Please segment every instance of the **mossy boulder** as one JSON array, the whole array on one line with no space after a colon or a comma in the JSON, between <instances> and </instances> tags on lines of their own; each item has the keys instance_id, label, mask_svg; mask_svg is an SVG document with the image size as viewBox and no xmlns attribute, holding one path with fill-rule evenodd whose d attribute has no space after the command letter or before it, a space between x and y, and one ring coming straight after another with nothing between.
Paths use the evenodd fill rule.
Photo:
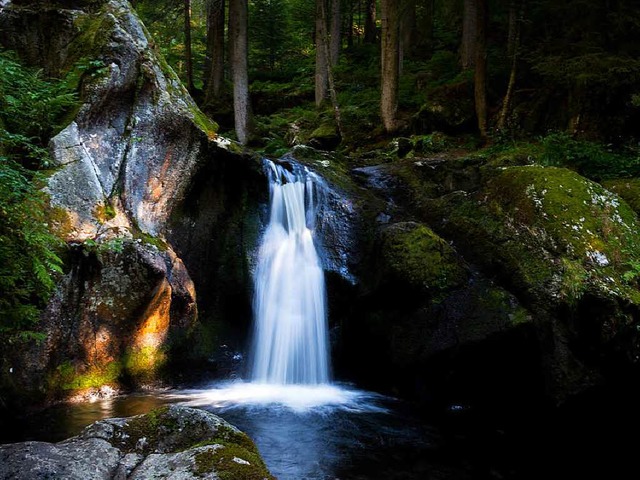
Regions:
<instances>
[{"instance_id":1,"label":"mossy boulder","mask_svg":"<svg viewBox=\"0 0 640 480\"><path fill-rule=\"evenodd\" d=\"M639 359L637 326L639 322L638 307L640 300L636 273L640 255L639 223L635 212L615 194L567 169L535 166L500 168L485 176L485 183L475 192L456 192L425 202L421 211L441 235L454 241L467 260L479 266L481 270L518 297L535 318L550 394L561 400L598 383L612 364L630 366Z\"/></svg>"},{"instance_id":2,"label":"mossy boulder","mask_svg":"<svg viewBox=\"0 0 640 480\"><path fill-rule=\"evenodd\" d=\"M272 479L252 440L245 434L222 419L206 411L177 406L167 406L136 417L103 420L90 425L79 435L59 443L27 442L0 446L0 477L8 478L36 480L45 478L96 479L128 478L132 479L169 478L193 479L200 478L263 480Z\"/></svg>"},{"instance_id":3,"label":"mossy boulder","mask_svg":"<svg viewBox=\"0 0 640 480\"><path fill-rule=\"evenodd\" d=\"M334 123L324 123L314 130L309 137L309 145L314 148L317 148L321 150L333 150L341 143L341 137Z\"/></svg>"},{"instance_id":4,"label":"mossy boulder","mask_svg":"<svg viewBox=\"0 0 640 480\"><path fill-rule=\"evenodd\" d=\"M453 249L449 244L424 225L413 222L405 222L392 225L381 232L380 247L380 257L381 265L379 271L380 281L394 286L401 290L409 289L418 292L427 292L435 297L453 288L462 286L467 279L467 275Z\"/></svg>"},{"instance_id":5,"label":"mossy boulder","mask_svg":"<svg viewBox=\"0 0 640 480\"><path fill-rule=\"evenodd\" d=\"M357 300L352 319L344 327L344 340L352 345L349 352L337 362L349 362L359 376L379 388L393 388L406 395L415 395L422 398L426 372L440 371L432 365L443 355L449 356L452 364L460 357L498 340L522 346L523 338L522 331L531 330L532 315L515 296L481 275L467 264L451 245L427 226L416 222L401 222L381 228L368 277L364 279L366 292ZM505 382L514 382L515 378L504 376Z\"/></svg>"},{"instance_id":6,"label":"mossy boulder","mask_svg":"<svg viewBox=\"0 0 640 480\"><path fill-rule=\"evenodd\" d=\"M627 178L625 179L620 179L606 180L602 182L603 186L623 199L636 213L640 213L640 178Z\"/></svg>"},{"instance_id":7,"label":"mossy boulder","mask_svg":"<svg viewBox=\"0 0 640 480\"><path fill-rule=\"evenodd\" d=\"M590 181L567 169L531 166L505 168L489 180L482 190L473 195L459 193L438 199L431 204L440 215L441 227L456 238L456 242L462 244L475 261L482 264L509 282L522 294L546 303L574 303L586 291L597 291L606 296L615 296L635 301L639 298L635 287L624 280L624 275L640 257L640 237L637 216L624 201L598 184Z\"/></svg>"},{"instance_id":8,"label":"mossy boulder","mask_svg":"<svg viewBox=\"0 0 640 480\"><path fill-rule=\"evenodd\" d=\"M57 292L45 311L39 327L46 339L17 353L11 364L14 387L26 391L43 390L52 398L108 386L114 388L154 384L166 378L168 358L171 351L194 325L196 309L193 284L180 277L187 275L184 266L172 251L164 251L134 239L124 240L119 239L100 243L86 244L72 248L68 260L69 273L62 279Z\"/></svg>"}]
</instances>

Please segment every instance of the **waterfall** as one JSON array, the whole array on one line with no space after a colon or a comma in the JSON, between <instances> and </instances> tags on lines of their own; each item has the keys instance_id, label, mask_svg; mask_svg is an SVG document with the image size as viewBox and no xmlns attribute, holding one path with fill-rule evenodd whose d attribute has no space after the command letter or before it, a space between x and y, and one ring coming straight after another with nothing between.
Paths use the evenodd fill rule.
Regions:
<instances>
[{"instance_id":1,"label":"waterfall","mask_svg":"<svg viewBox=\"0 0 640 480\"><path fill-rule=\"evenodd\" d=\"M315 224L318 184L315 176L302 167L295 165L292 172L267 160L270 183L270 219L260 245L258 261L254 282L255 289L254 308L255 325L252 356L252 378L254 382L273 384L321 384L329 382L329 363L327 343L326 297L324 275L313 238Z\"/></svg>"}]
</instances>

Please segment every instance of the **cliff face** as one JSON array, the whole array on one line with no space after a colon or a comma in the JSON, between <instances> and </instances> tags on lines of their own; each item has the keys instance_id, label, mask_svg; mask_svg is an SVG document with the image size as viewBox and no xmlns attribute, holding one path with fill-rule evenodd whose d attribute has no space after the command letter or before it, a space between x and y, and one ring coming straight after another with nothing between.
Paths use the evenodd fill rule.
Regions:
<instances>
[{"instance_id":1,"label":"cliff face","mask_svg":"<svg viewBox=\"0 0 640 480\"><path fill-rule=\"evenodd\" d=\"M195 220L203 237L210 236L217 244L234 241L238 249L221 262L241 266L229 275L244 276L251 238L238 240L244 220L239 220L234 227L221 226L228 215L242 217L260 195L261 174L259 163L216 135L217 126L200 112L172 70L157 53L141 22L125 0L98 1L4 2L0 10L0 45L18 52L25 63L39 66L49 75L76 77L81 105L69 125L52 139L50 146L55 166L48 180L52 223L70 247L67 275L43 317L42 328L48 340L7 360L13 370L7 381L18 390L91 387L125 378L135 383L153 381L174 350L182 348L197 324L196 292L190 271L200 278L214 260L205 256L213 248L192 237ZM212 200L208 205L199 205L201 199Z\"/></svg>"}]
</instances>

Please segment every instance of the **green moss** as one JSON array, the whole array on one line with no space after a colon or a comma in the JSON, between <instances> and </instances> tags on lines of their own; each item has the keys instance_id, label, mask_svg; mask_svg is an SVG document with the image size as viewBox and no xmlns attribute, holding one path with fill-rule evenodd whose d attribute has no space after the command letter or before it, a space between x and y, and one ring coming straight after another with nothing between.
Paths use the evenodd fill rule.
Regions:
<instances>
[{"instance_id":1,"label":"green moss","mask_svg":"<svg viewBox=\"0 0 640 480\"><path fill-rule=\"evenodd\" d=\"M616 194L626 201L629 205L636 213L640 213L640 178L631 178L625 179L607 180L602 183L605 188Z\"/></svg>"},{"instance_id":2,"label":"green moss","mask_svg":"<svg viewBox=\"0 0 640 480\"><path fill-rule=\"evenodd\" d=\"M210 140L216 138L219 128L218 124L211 119L200 110L197 106L193 105L188 108L193 116L193 120L196 125L201 131L205 133Z\"/></svg>"},{"instance_id":3,"label":"green moss","mask_svg":"<svg viewBox=\"0 0 640 480\"><path fill-rule=\"evenodd\" d=\"M502 288L493 286L482 290L482 294L479 298L479 310L483 312L487 312L490 317L502 317L506 314L513 326L529 323L531 319L529 312L519 304L514 304L514 297Z\"/></svg>"},{"instance_id":4,"label":"green moss","mask_svg":"<svg viewBox=\"0 0 640 480\"><path fill-rule=\"evenodd\" d=\"M140 348L132 348L127 351L123 358L123 366L126 373L132 377L142 381L150 381L157 377L159 372L167 364L167 356L163 349L159 347L147 346Z\"/></svg>"},{"instance_id":5,"label":"green moss","mask_svg":"<svg viewBox=\"0 0 640 480\"><path fill-rule=\"evenodd\" d=\"M631 261L640 257L640 239L636 215L626 203L599 185L563 168L533 166L529 167L511 167L497 170L484 188L474 196L457 194L431 202L429 207L447 220L443 227L445 233L459 239L470 254L470 258L506 279L519 291L527 294L530 299L547 298L552 295L573 305L588 289L629 298L637 296L622 279Z\"/></svg>"},{"instance_id":6,"label":"green moss","mask_svg":"<svg viewBox=\"0 0 640 480\"><path fill-rule=\"evenodd\" d=\"M466 279L466 274L451 246L426 226L413 223L404 223L394 225L383 232L382 257L384 263L392 275L415 289L426 289L438 293L463 284Z\"/></svg>"},{"instance_id":7,"label":"green moss","mask_svg":"<svg viewBox=\"0 0 640 480\"><path fill-rule=\"evenodd\" d=\"M561 253L598 265L611 263L618 264L623 260L625 248L640 245L640 237L636 231L636 217L628 205L596 183L589 181L567 169L548 167L516 167L507 169L490 183L487 192L492 199L492 207L496 213L505 215L530 228L533 235L551 235ZM598 252L607 257L597 258Z\"/></svg>"},{"instance_id":8,"label":"green moss","mask_svg":"<svg viewBox=\"0 0 640 480\"><path fill-rule=\"evenodd\" d=\"M114 206L107 200L104 202L96 206L93 212L94 217L98 220L99 223L103 224L116 217L116 212Z\"/></svg>"},{"instance_id":9,"label":"green moss","mask_svg":"<svg viewBox=\"0 0 640 480\"><path fill-rule=\"evenodd\" d=\"M71 43L68 48L69 59L76 65L80 65L84 63L82 59L90 59L94 60L104 44L107 43L115 27L115 19L103 11L94 13L78 15L74 21L75 25L79 32L79 34ZM83 72L79 71L78 79Z\"/></svg>"},{"instance_id":10,"label":"green moss","mask_svg":"<svg viewBox=\"0 0 640 480\"><path fill-rule=\"evenodd\" d=\"M124 427L124 431L125 435L121 435L118 439L120 443L119 447L128 453L136 451L138 440L145 437L147 440L144 445L149 450L155 446L161 438L161 436L177 428L176 419L168 415L169 407L165 406L153 410L146 414L134 417L129 420Z\"/></svg>"},{"instance_id":11,"label":"green moss","mask_svg":"<svg viewBox=\"0 0 640 480\"><path fill-rule=\"evenodd\" d=\"M155 246L158 250L163 252L168 250L169 247L167 243L162 239L142 231L138 228L135 228L132 232L134 239L139 240L148 245Z\"/></svg>"},{"instance_id":12,"label":"green moss","mask_svg":"<svg viewBox=\"0 0 640 480\"><path fill-rule=\"evenodd\" d=\"M332 138L336 137L338 134L334 123L324 123L318 127L311 133L310 138L317 139L321 139Z\"/></svg>"},{"instance_id":13,"label":"green moss","mask_svg":"<svg viewBox=\"0 0 640 480\"><path fill-rule=\"evenodd\" d=\"M203 475L215 471L221 480L254 480L275 479L269 473L256 449L248 449L243 446L233 443L221 442L219 448L210 448L199 451L195 456L195 464L194 473L197 475Z\"/></svg>"},{"instance_id":14,"label":"green moss","mask_svg":"<svg viewBox=\"0 0 640 480\"><path fill-rule=\"evenodd\" d=\"M60 365L50 374L47 382L51 390L79 390L91 388L97 388L106 385L116 385L122 372L122 366L120 362L112 362L106 365L99 367L91 367L83 371L81 371L70 362L65 362Z\"/></svg>"}]
</instances>

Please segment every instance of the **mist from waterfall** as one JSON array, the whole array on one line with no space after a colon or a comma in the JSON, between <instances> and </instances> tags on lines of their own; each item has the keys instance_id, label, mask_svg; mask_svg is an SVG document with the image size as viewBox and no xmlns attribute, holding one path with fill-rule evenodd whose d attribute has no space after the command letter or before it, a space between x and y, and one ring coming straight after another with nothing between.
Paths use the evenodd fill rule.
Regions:
<instances>
[{"instance_id":1,"label":"mist from waterfall","mask_svg":"<svg viewBox=\"0 0 640 480\"><path fill-rule=\"evenodd\" d=\"M254 308L255 326L252 353L252 382L257 383L283 385L314 385L328 383L330 378L327 333L326 298L324 275L313 237L318 197L318 184L315 176L299 165L293 165L292 171L267 160L270 183L270 219L260 245L254 283L255 289Z\"/></svg>"}]
</instances>

